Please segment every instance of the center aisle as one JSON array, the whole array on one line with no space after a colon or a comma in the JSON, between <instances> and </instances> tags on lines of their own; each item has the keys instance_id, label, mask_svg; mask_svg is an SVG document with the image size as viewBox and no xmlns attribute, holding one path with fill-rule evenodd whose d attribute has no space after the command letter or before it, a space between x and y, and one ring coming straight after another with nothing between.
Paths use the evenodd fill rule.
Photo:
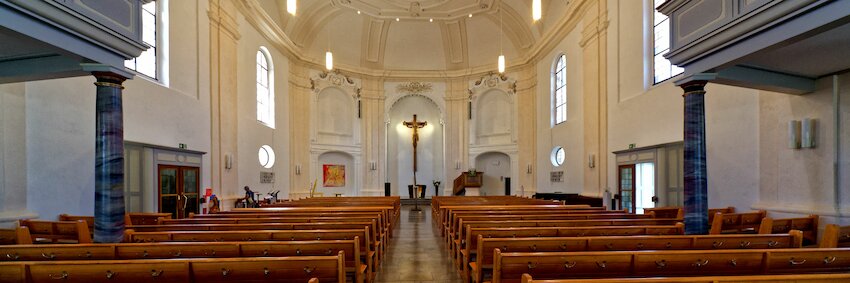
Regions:
<instances>
[{"instance_id":1,"label":"center aisle","mask_svg":"<svg viewBox=\"0 0 850 283\"><path fill-rule=\"evenodd\" d=\"M463 282L453 267L445 246L442 242L440 236L434 233L431 222L431 208L427 205L420 205L422 212L410 212L414 205L402 205L401 210L400 222L394 233L385 258L375 281L380 283L391 282L408 283L415 282L447 282L454 283Z\"/></svg>"}]
</instances>

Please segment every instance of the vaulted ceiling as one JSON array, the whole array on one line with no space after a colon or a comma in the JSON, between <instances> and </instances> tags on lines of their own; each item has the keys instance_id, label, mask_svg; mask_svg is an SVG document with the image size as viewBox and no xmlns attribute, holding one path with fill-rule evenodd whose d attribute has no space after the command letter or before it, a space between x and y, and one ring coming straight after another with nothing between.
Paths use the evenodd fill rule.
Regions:
<instances>
[{"instance_id":1,"label":"vaulted ceiling","mask_svg":"<svg viewBox=\"0 0 850 283\"><path fill-rule=\"evenodd\" d=\"M333 52L336 64L379 70L461 70L470 68L491 66L495 69L496 59L500 52L500 43L510 67L511 60L525 56L547 31L547 27L552 27L568 14L569 0L543 0L543 19L535 23L531 17L531 0L407 0L298 0L298 10L295 16L286 12L286 0L257 0L263 10L298 48L302 56L317 62L323 61L325 51L329 49ZM500 7L502 12L500 29Z\"/></svg>"}]
</instances>

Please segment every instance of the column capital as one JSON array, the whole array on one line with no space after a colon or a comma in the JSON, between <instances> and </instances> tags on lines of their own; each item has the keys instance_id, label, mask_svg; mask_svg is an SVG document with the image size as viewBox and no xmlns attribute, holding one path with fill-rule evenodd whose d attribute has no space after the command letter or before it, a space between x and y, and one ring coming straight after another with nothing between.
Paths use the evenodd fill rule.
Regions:
<instances>
[{"instance_id":1,"label":"column capital","mask_svg":"<svg viewBox=\"0 0 850 283\"><path fill-rule=\"evenodd\" d=\"M95 85L97 86L112 87L117 88L124 89L123 83L127 78L118 74L110 72L92 72L92 74L96 79Z\"/></svg>"},{"instance_id":2,"label":"column capital","mask_svg":"<svg viewBox=\"0 0 850 283\"><path fill-rule=\"evenodd\" d=\"M690 81L683 84L679 85L683 90L683 97L687 96L691 94L705 94L705 86L708 82L709 81L701 80L693 80L695 81Z\"/></svg>"}]
</instances>

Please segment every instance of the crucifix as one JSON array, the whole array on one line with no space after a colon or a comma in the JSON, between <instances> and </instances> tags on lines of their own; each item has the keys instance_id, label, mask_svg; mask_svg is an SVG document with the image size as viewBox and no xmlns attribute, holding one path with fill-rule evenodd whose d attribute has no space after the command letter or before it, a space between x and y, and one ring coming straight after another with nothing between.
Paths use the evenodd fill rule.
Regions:
<instances>
[{"instance_id":1,"label":"crucifix","mask_svg":"<svg viewBox=\"0 0 850 283\"><path fill-rule=\"evenodd\" d=\"M425 121L418 121L416 113L413 116L413 120L409 122L404 120L403 124L407 127L413 130L412 138L413 152L413 174L414 198L415 200L419 194L416 190L418 187L416 177L416 172L418 171L417 162L417 147L419 138L418 129L425 127L428 123ZM418 210L418 202L415 203Z\"/></svg>"}]
</instances>

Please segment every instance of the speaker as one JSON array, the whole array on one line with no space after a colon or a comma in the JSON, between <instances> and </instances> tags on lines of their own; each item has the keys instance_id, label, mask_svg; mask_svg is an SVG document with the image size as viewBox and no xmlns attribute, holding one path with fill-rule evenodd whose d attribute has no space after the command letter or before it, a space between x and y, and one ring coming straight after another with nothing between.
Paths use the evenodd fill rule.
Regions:
<instances>
[{"instance_id":1,"label":"speaker","mask_svg":"<svg viewBox=\"0 0 850 283\"><path fill-rule=\"evenodd\" d=\"M385 194L385 196L391 196L391 183L388 183L388 182L384 184Z\"/></svg>"},{"instance_id":2,"label":"speaker","mask_svg":"<svg viewBox=\"0 0 850 283\"><path fill-rule=\"evenodd\" d=\"M504 180L505 190L505 194L506 196L510 196L511 194L511 178L509 177L505 177Z\"/></svg>"}]
</instances>

